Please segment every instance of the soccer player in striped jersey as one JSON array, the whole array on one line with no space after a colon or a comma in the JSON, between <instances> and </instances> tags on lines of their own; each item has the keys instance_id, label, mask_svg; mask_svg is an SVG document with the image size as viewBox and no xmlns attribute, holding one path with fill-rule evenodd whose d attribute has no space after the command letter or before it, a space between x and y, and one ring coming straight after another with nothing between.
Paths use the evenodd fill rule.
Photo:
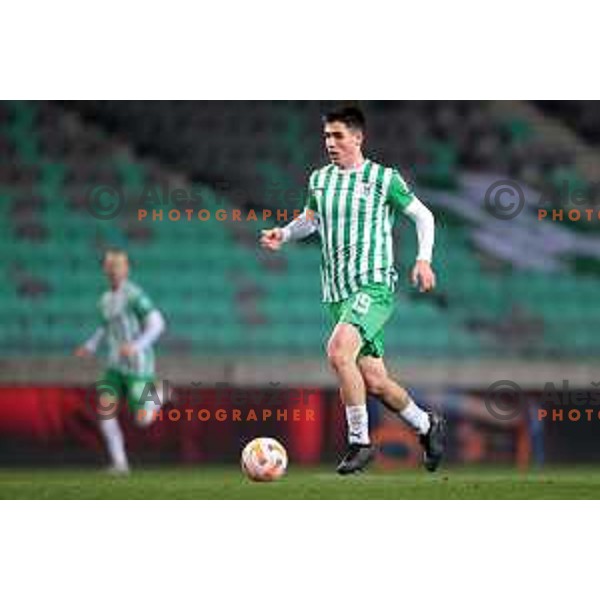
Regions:
<instances>
[{"instance_id":1,"label":"soccer player in striped jersey","mask_svg":"<svg viewBox=\"0 0 600 600\"><path fill-rule=\"evenodd\" d=\"M367 394L375 396L415 430L424 449L424 466L431 471L436 470L443 456L445 428L443 417L436 412L426 412L417 405L406 390L389 376L383 360L384 348L383 330L393 311L393 296L397 275L394 267L392 231L395 216L400 213L415 222L418 239L418 254L411 275L412 282L424 293L435 287L435 275L431 267L434 238L434 219L432 213L409 189L397 170L376 163L364 157L362 151L365 129L365 118L358 108L344 108L330 113L324 118L324 137L330 164L314 171L310 177L306 206L302 215L284 227L262 231L261 246L277 251L283 243L304 238L316 231L320 234L322 251L321 272L323 299L334 325L327 347L328 361L338 380L347 420L349 449L336 470L342 475L362 470L373 459L375 451L370 442L366 402Z\"/></svg>"},{"instance_id":2,"label":"soccer player in striped jersey","mask_svg":"<svg viewBox=\"0 0 600 600\"><path fill-rule=\"evenodd\" d=\"M155 415L162 405L162 392L158 384L154 387L155 371L153 346L165 328L164 320L160 312L141 288L129 281L129 262L127 254L120 250L108 250L104 256L103 267L110 289L103 294L98 305L102 323L91 338L74 351L76 356L89 357L95 354L101 342L106 341L108 348L107 368L101 381L96 384L99 405L98 410L99 427L111 460L111 471L118 474L128 472L129 468L123 435L117 417L119 400L125 398L137 426L144 427L152 423Z\"/></svg>"}]
</instances>

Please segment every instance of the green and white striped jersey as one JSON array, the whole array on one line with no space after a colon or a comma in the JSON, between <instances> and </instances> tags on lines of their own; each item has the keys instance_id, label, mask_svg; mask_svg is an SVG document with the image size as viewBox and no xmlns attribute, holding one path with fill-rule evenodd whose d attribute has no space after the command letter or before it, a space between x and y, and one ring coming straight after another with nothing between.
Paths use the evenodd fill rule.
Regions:
<instances>
[{"instance_id":1,"label":"green and white striped jersey","mask_svg":"<svg viewBox=\"0 0 600 600\"><path fill-rule=\"evenodd\" d=\"M382 282L393 291L397 277L394 262L392 242L392 230L395 214L398 210L403 211L412 201L414 196L397 170L366 160L360 168L348 170L341 169L332 164L312 172L309 183L307 208L317 214L322 247L321 273L324 302L338 302L353 294L363 285Z\"/></svg>"},{"instance_id":2,"label":"green and white striped jersey","mask_svg":"<svg viewBox=\"0 0 600 600\"><path fill-rule=\"evenodd\" d=\"M119 350L122 344L134 341L144 328L144 321L147 315L155 309L153 303L140 287L129 281L124 281L117 290L106 291L102 296L98 305L108 347L108 355L107 366L124 374L144 376L153 376L155 368L155 358L152 344L140 351L134 356L126 357L119 355Z\"/></svg>"}]
</instances>

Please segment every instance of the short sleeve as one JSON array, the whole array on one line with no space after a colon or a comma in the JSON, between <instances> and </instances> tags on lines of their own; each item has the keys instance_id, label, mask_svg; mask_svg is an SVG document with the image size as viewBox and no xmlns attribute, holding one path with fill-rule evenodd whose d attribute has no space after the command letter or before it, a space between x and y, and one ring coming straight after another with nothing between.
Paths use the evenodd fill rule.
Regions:
<instances>
[{"instance_id":1,"label":"short sleeve","mask_svg":"<svg viewBox=\"0 0 600 600\"><path fill-rule=\"evenodd\" d=\"M403 211L412 201L416 197L410 189L398 171L395 168L392 173L392 177L390 183L387 194L387 201L392 205L394 209Z\"/></svg>"},{"instance_id":2,"label":"short sleeve","mask_svg":"<svg viewBox=\"0 0 600 600\"><path fill-rule=\"evenodd\" d=\"M131 297L130 304L131 308L135 313L137 317L141 320L145 319L146 316L156 308L150 298L142 291L138 291Z\"/></svg>"}]
</instances>

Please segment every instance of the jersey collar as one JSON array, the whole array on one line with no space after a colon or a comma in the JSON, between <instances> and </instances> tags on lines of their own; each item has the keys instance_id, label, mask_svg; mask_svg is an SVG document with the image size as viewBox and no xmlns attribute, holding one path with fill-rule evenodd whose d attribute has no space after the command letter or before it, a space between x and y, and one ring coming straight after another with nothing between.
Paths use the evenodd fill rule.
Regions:
<instances>
[{"instance_id":1,"label":"jersey collar","mask_svg":"<svg viewBox=\"0 0 600 600\"><path fill-rule=\"evenodd\" d=\"M361 165L358 167L351 168L349 169L345 169L338 167L334 165L334 166L338 173L345 175L346 174L358 173L363 171L366 166L370 161L368 161L370 160L365 158Z\"/></svg>"}]
</instances>

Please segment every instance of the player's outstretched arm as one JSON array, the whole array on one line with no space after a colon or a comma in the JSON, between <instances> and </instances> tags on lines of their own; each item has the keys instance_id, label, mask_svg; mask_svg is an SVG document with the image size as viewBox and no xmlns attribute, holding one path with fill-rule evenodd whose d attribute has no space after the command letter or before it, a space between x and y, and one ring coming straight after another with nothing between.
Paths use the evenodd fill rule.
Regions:
<instances>
[{"instance_id":1,"label":"player's outstretched arm","mask_svg":"<svg viewBox=\"0 0 600 600\"><path fill-rule=\"evenodd\" d=\"M73 354L80 358L85 358L93 356L96 352L99 345L103 339L105 335L105 328L100 325L96 331L85 343L74 350Z\"/></svg>"},{"instance_id":2,"label":"player's outstretched arm","mask_svg":"<svg viewBox=\"0 0 600 600\"><path fill-rule=\"evenodd\" d=\"M291 241L302 239L309 236L318 229L318 217L316 213L310 209L306 208L298 217L282 228L275 228L261 231L260 246L269 250L275 251L279 250L284 243Z\"/></svg>"},{"instance_id":3,"label":"player's outstretched arm","mask_svg":"<svg viewBox=\"0 0 600 600\"><path fill-rule=\"evenodd\" d=\"M421 292L428 292L434 289L436 284L436 277L431 265L434 242L435 230L435 221L432 213L418 198L414 197L410 204L404 208L404 214L408 216L415 224L418 241L418 252L416 261L411 273L411 282L414 286L418 286Z\"/></svg>"}]
</instances>

